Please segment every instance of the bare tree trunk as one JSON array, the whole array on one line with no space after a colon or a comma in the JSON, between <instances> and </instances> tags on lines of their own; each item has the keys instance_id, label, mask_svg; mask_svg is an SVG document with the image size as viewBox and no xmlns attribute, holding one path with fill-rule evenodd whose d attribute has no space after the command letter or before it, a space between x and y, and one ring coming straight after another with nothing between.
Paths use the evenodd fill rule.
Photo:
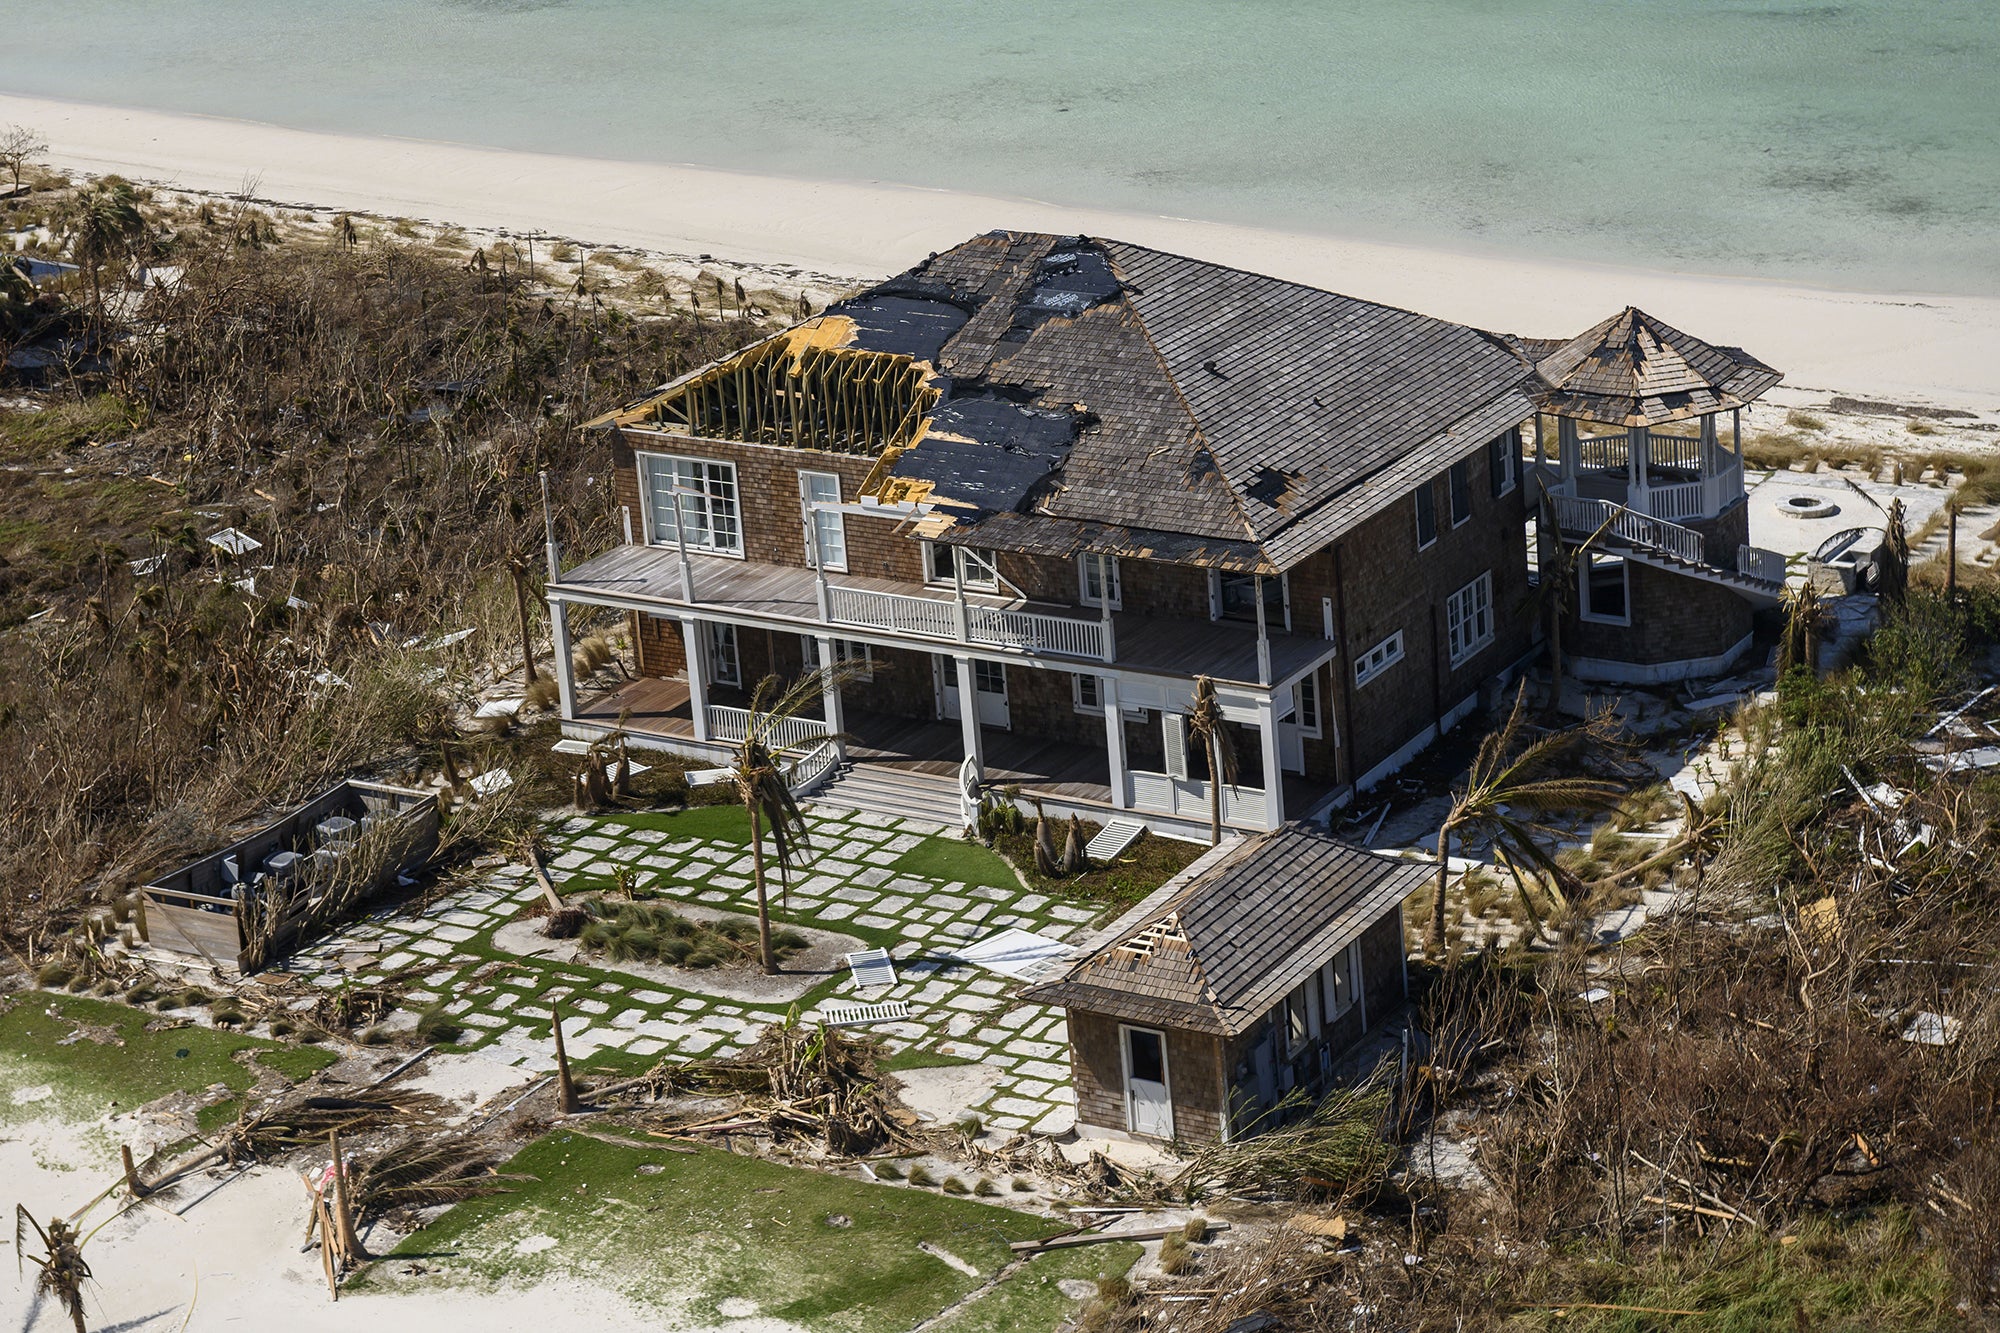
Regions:
<instances>
[{"instance_id":1,"label":"bare tree trunk","mask_svg":"<svg viewBox=\"0 0 2000 1333\"><path fill-rule=\"evenodd\" d=\"M1449 873L1449 857L1448 852L1451 824L1448 819L1440 828L1438 836L1438 862L1436 886L1426 952L1433 957L1441 955L1446 923L1446 896Z\"/></svg>"},{"instance_id":2,"label":"bare tree trunk","mask_svg":"<svg viewBox=\"0 0 2000 1333\"><path fill-rule=\"evenodd\" d=\"M137 1199L143 1197L149 1192L139 1178L130 1145L121 1145L121 1156L126 1186L132 1198Z\"/></svg>"},{"instance_id":3,"label":"bare tree trunk","mask_svg":"<svg viewBox=\"0 0 2000 1333\"><path fill-rule=\"evenodd\" d=\"M330 1145L333 1161L333 1178L335 1197L335 1217L338 1227L339 1243L347 1262L352 1263L369 1257L356 1234L345 1165L338 1130L329 1130Z\"/></svg>"},{"instance_id":4,"label":"bare tree trunk","mask_svg":"<svg viewBox=\"0 0 2000 1333\"><path fill-rule=\"evenodd\" d=\"M516 557L511 564L516 593L524 661L524 685L533 686L538 680L532 639L527 589L526 564Z\"/></svg>"},{"instance_id":5,"label":"bare tree trunk","mask_svg":"<svg viewBox=\"0 0 2000 1333\"><path fill-rule=\"evenodd\" d=\"M763 972L767 975L776 975L779 969L772 941L768 905L765 868L762 844L762 826L761 811L753 804L749 810L752 832L751 847L758 916L760 960Z\"/></svg>"},{"instance_id":6,"label":"bare tree trunk","mask_svg":"<svg viewBox=\"0 0 2000 1333\"><path fill-rule=\"evenodd\" d=\"M577 1095L568 1060L562 1030L562 1018L558 1005L552 1003L551 1008L557 1065L559 1112L564 1115L574 1115L580 1108L580 1101Z\"/></svg>"},{"instance_id":7,"label":"bare tree trunk","mask_svg":"<svg viewBox=\"0 0 2000 1333\"><path fill-rule=\"evenodd\" d=\"M1218 738L1212 733L1206 737L1208 754L1211 818L1211 846L1219 845L1222 826L1221 810L1222 794L1222 778Z\"/></svg>"}]
</instances>

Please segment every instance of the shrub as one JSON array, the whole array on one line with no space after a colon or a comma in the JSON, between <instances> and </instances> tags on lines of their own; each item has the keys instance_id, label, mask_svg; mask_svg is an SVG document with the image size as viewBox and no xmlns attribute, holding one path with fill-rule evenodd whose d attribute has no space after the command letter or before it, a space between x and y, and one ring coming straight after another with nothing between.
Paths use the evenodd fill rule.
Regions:
<instances>
[{"instance_id":1,"label":"shrub","mask_svg":"<svg viewBox=\"0 0 2000 1333\"><path fill-rule=\"evenodd\" d=\"M946 1178L941 1187L943 1192L956 1195L963 1195L969 1192L968 1186L959 1178L954 1176Z\"/></svg>"},{"instance_id":2,"label":"shrub","mask_svg":"<svg viewBox=\"0 0 2000 1333\"><path fill-rule=\"evenodd\" d=\"M1159 1259L1161 1271L1169 1275L1178 1275L1188 1270L1193 1265L1193 1254L1187 1239L1183 1233L1177 1232L1170 1234L1163 1239Z\"/></svg>"},{"instance_id":3,"label":"shrub","mask_svg":"<svg viewBox=\"0 0 2000 1333\"><path fill-rule=\"evenodd\" d=\"M936 1183L935 1178L921 1162L910 1166L907 1175L908 1182L914 1186L930 1186Z\"/></svg>"},{"instance_id":4,"label":"shrub","mask_svg":"<svg viewBox=\"0 0 2000 1333\"><path fill-rule=\"evenodd\" d=\"M51 961L41 966L36 975L39 984L52 989L64 987L75 975L75 971L69 964L58 961Z\"/></svg>"},{"instance_id":5,"label":"shrub","mask_svg":"<svg viewBox=\"0 0 2000 1333\"><path fill-rule=\"evenodd\" d=\"M158 991L148 982L142 981L133 985L125 994L124 999L126 1003L135 1006L144 1006L157 999Z\"/></svg>"},{"instance_id":6,"label":"shrub","mask_svg":"<svg viewBox=\"0 0 2000 1333\"><path fill-rule=\"evenodd\" d=\"M1036 1187L1033 1181L1023 1177L1015 1176L1010 1180L1010 1186L1013 1191L1022 1193L1033 1192Z\"/></svg>"},{"instance_id":7,"label":"shrub","mask_svg":"<svg viewBox=\"0 0 2000 1333\"><path fill-rule=\"evenodd\" d=\"M904 1173L900 1166L894 1161L883 1161L872 1168L878 1178L886 1180L899 1180L904 1178Z\"/></svg>"},{"instance_id":8,"label":"shrub","mask_svg":"<svg viewBox=\"0 0 2000 1333\"><path fill-rule=\"evenodd\" d=\"M232 999L224 999L216 1002L211 1008L211 1020L219 1026L233 1027L242 1025L245 1019L244 1012L238 1003Z\"/></svg>"},{"instance_id":9,"label":"shrub","mask_svg":"<svg viewBox=\"0 0 2000 1333\"><path fill-rule=\"evenodd\" d=\"M426 1044L443 1044L455 1042L463 1035L463 1027L439 1006L431 1006L419 1014L414 1030L418 1039Z\"/></svg>"}]
</instances>

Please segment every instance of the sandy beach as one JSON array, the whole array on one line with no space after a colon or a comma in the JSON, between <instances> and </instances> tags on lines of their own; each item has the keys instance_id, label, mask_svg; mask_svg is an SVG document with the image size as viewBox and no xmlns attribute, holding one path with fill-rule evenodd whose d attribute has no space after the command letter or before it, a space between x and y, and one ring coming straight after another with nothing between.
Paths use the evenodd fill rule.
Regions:
<instances>
[{"instance_id":1,"label":"sandy beach","mask_svg":"<svg viewBox=\"0 0 2000 1333\"><path fill-rule=\"evenodd\" d=\"M1988 413L2000 410L2000 299L1939 294L1881 294L1819 289L1753 280L1435 250L885 184L792 180L691 167L516 152L450 143L334 135L224 119L92 106L0 94L0 122L30 125L46 139L57 166L197 190L235 192L249 183L261 199L530 233L783 268L858 282L888 274L970 235L1000 227L1114 236L1498 330L1545 337L1573 334L1629 303L1714 341L1740 344L1785 371L1789 388Z\"/></svg>"}]
</instances>

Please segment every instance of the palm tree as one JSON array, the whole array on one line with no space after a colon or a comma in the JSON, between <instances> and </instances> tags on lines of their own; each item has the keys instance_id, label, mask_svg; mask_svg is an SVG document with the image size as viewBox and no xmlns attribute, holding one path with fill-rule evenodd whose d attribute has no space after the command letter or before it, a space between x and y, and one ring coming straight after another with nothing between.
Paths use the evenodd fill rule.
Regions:
<instances>
[{"instance_id":1,"label":"palm tree","mask_svg":"<svg viewBox=\"0 0 2000 1333\"><path fill-rule=\"evenodd\" d=\"M1524 681L1505 725L1483 738L1465 780L1438 832L1436 888L1426 952L1435 957L1442 950L1451 839L1477 829L1491 830L1512 864L1538 867L1559 883L1562 874L1539 840L1553 831L1541 822L1542 817L1561 811L1589 812L1611 808L1626 794L1623 785L1579 770L1579 761L1615 742L1610 714L1601 714L1575 726L1527 738Z\"/></svg>"},{"instance_id":2,"label":"palm tree","mask_svg":"<svg viewBox=\"0 0 2000 1333\"><path fill-rule=\"evenodd\" d=\"M1187 726L1190 739L1197 741L1208 761L1211 815L1211 845L1219 845L1222 823L1221 805L1223 784L1235 789L1239 771L1233 740L1228 732L1212 678L1204 675L1196 678L1193 706L1189 714Z\"/></svg>"},{"instance_id":3,"label":"palm tree","mask_svg":"<svg viewBox=\"0 0 2000 1333\"><path fill-rule=\"evenodd\" d=\"M1823 600L1808 578L1802 583L1785 591L1782 600L1785 616L1779 647L1778 670L1780 677L1793 668L1803 666L1817 676L1819 651L1829 617Z\"/></svg>"},{"instance_id":4,"label":"palm tree","mask_svg":"<svg viewBox=\"0 0 2000 1333\"><path fill-rule=\"evenodd\" d=\"M776 739L784 726L818 700L827 684L837 688L855 675L854 665L835 662L805 673L786 686L774 675L761 680L753 693L744 737L738 744L731 773L738 797L750 818L753 879L756 891L761 969L769 976L779 971L771 936L764 839L767 824L781 877L789 890L789 867L796 853L809 846L807 826L787 779L788 759L797 759L808 749L839 737L815 733L799 741L783 742Z\"/></svg>"},{"instance_id":5,"label":"palm tree","mask_svg":"<svg viewBox=\"0 0 2000 1333\"><path fill-rule=\"evenodd\" d=\"M37 1263L40 1269L35 1290L39 1296L53 1298L71 1318L76 1333L86 1333L82 1288L93 1276L80 1251L84 1238L75 1226L60 1217L52 1219L45 1230L22 1205L17 1205L15 1243L17 1262L24 1257ZM42 1242L45 1256L27 1255L24 1243L27 1227L32 1227Z\"/></svg>"},{"instance_id":6,"label":"palm tree","mask_svg":"<svg viewBox=\"0 0 2000 1333\"><path fill-rule=\"evenodd\" d=\"M106 177L74 195L58 214L56 229L67 245L74 261L84 270L90 283L93 307L102 314L101 270L107 263L130 258L136 244L145 234L146 224L134 186L118 177Z\"/></svg>"}]
</instances>

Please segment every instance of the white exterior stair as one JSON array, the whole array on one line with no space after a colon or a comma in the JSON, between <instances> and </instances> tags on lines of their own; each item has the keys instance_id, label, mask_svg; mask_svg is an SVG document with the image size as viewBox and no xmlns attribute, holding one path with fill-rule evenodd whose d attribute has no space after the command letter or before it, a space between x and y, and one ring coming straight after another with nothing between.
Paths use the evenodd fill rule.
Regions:
<instances>
[{"instance_id":1,"label":"white exterior stair","mask_svg":"<svg viewBox=\"0 0 2000 1333\"><path fill-rule=\"evenodd\" d=\"M814 803L879 815L925 820L946 827L958 827L961 821L956 783L952 777L918 773L865 763L848 764L810 795Z\"/></svg>"}]
</instances>

